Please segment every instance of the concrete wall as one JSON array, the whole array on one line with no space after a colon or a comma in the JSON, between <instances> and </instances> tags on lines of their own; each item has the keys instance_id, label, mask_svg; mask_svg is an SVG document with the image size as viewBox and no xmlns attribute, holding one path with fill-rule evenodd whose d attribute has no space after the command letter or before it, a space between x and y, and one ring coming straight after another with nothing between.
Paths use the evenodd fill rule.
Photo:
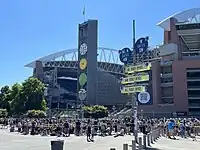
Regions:
<instances>
[{"instance_id":1,"label":"concrete wall","mask_svg":"<svg viewBox=\"0 0 200 150\"><path fill-rule=\"evenodd\" d=\"M118 80L114 75L104 72L102 72L98 71L97 91L96 100L97 98L97 104L104 105L125 105L128 99L126 98L129 96L122 95L120 91L120 87L121 85Z\"/></svg>"},{"instance_id":2,"label":"concrete wall","mask_svg":"<svg viewBox=\"0 0 200 150\"><path fill-rule=\"evenodd\" d=\"M34 68L33 73L33 77L37 78L43 82L44 80L44 75L43 66L41 61L37 61L35 62L36 64L36 68Z\"/></svg>"}]
</instances>

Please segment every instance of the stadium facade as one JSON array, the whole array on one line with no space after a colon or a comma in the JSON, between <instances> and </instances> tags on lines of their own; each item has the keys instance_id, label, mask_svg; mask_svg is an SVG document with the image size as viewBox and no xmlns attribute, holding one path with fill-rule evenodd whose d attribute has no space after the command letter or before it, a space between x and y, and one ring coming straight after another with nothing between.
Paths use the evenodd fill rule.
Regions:
<instances>
[{"instance_id":1,"label":"stadium facade","mask_svg":"<svg viewBox=\"0 0 200 150\"><path fill-rule=\"evenodd\" d=\"M137 60L141 63L151 63L151 77L149 85L152 102L150 103L138 106L138 112L144 114L158 115L158 114L166 116L176 115L180 116L191 115L193 116L200 115L200 8L195 8L180 12L175 14L165 19L159 23L157 25L163 29L164 40L163 44L154 48L150 48ZM71 49L49 55L28 64L25 66L33 68L35 77L40 78L44 83L48 84L47 96L52 105L52 108L63 108L76 106L77 100L77 84L78 76L77 71L79 64L79 55L77 49ZM96 78L95 101L91 102L91 104L100 104L109 106L124 105L131 100L129 96L120 93L120 78L124 76L124 67L121 62L120 64L118 50L103 48L98 48L97 53L97 63Z\"/></svg>"},{"instance_id":2,"label":"stadium facade","mask_svg":"<svg viewBox=\"0 0 200 150\"><path fill-rule=\"evenodd\" d=\"M173 15L169 17L157 24L160 27L164 30L164 41L163 45L159 46L158 49L159 53L157 58L155 60L151 60L152 68L151 66L152 74L153 101L152 105L139 105L139 111L145 113L151 113L152 115L161 114L168 116L174 115L177 116L183 116L187 115L194 116L200 115L200 8L194 8Z\"/></svg>"},{"instance_id":3,"label":"stadium facade","mask_svg":"<svg viewBox=\"0 0 200 150\"><path fill-rule=\"evenodd\" d=\"M50 58L44 58L44 57L39 60L34 62L33 71L33 76L38 78L46 84L48 88L46 93L47 99L52 108L60 108L64 109L74 107L76 107L78 100L77 83L78 78L77 69L79 65L77 54L77 49L74 49L72 54L70 50L63 51L62 55L56 55L63 58L63 56L68 57L74 56L73 59L75 59L70 61L68 60L55 60L54 58L51 60L47 60ZM92 102L92 104L97 104L104 105L112 107L113 105L117 106L121 106L125 105L127 100L126 96L121 94L120 89L120 79L123 75L123 65L114 63L111 59L107 57L108 55L114 55L118 54L117 50L112 50L104 48L99 48L99 54L98 58L99 60L98 64L97 81L97 86L94 90L97 92L96 95L95 103ZM45 59L45 61L41 61L41 59ZM28 66L33 65L32 64L26 65ZM103 55L106 55L105 59ZM54 55L56 54L51 54Z\"/></svg>"}]
</instances>

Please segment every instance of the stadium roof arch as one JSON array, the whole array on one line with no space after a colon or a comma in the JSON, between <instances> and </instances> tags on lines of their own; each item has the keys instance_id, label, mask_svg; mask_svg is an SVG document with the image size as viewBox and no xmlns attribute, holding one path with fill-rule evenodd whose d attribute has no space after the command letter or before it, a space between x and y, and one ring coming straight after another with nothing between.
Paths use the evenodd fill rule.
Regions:
<instances>
[{"instance_id":1,"label":"stadium roof arch","mask_svg":"<svg viewBox=\"0 0 200 150\"><path fill-rule=\"evenodd\" d=\"M68 49L66 50L65 50L48 55L31 62L25 65L25 67L34 68L35 68L36 62L37 61L41 61L42 63L54 61L78 61L78 49ZM97 55L98 62L112 63L115 64L123 64L119 61L119 57L118 50L114 49L107 48L101 47L100 47L98 49L98 57Z\"/></svg>"},{"instance_id":2,"label":"stadium roof arch","mask_svg":"<svg viewBox=\"0 0 200 150\"><path fill-rule=\"evenodd\" d=\"M78 66L78 49L69 49L65 50L48 55L31 62L25 65L25 67L34 68L36 67L36 61L41 61L44 67L55 67L72 69L76 69ZM97 54L98 53L97 57L98 65L99 70L108 72L116 74L123 75L123 66L119 59L119 57L118 50L109 48L99 47L98 50Z\"/></svg>"},{"instance_id":3,"label":"stadium roof arch","mask_svg":"<svg viewBox=\"0 0 200 150\"><path fill-rule=\"evenodd\" d=\"M168 17L157 24L157 26L159 26L165 30L168 31L172 30L170 28L170 18L174 18L178 20L177 21L180 23L192 23L193 21L198 22L200 22L200 8L193 8L191 9L190 9L180 12L174 14Z\"/></svg>"}]
</instances>

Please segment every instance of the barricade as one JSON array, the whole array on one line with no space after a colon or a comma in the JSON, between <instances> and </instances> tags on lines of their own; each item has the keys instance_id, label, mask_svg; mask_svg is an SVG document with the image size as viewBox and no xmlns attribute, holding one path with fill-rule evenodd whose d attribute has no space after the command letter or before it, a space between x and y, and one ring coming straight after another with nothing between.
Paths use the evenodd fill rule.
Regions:
<instances>
[{"instance_id":1,"label":"barricade","mask_svg":"<svg viewBox=\"0 0 200 150\"><path fill-rule=\"evenodd\" d=\"M160 136L163 136L163 131L164 133L163 129L159 128L154 130L153 130L149 133L147 135L143 134L143 138L141 137L138 138L138 149L137 148L135 139L133 140L132 141L131 149L129 149L129 148L128 144L123 144L123 150L137 150L135 149L140 150L144 150L148 147L155 142L156 142L157 138L158 140ZM116 150L118 149L112 148L109 149L112 150Z\"/></svg>"}]
</instances>

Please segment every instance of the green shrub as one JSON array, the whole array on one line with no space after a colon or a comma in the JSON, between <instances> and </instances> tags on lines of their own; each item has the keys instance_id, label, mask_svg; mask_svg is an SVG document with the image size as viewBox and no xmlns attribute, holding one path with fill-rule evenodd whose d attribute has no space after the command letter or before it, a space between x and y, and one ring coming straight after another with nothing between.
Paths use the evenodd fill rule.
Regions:
<instances>
[{"instance_id":1,"label":"green shrub","mask_svg":"<svg viewBox=\"0 0 200 150\"><path fill-rule=\"evenodd\" d=\"M26 115L31 118L42 118L46 117L46 113L44 111L40 110L28 110Z\"/></svg>"},{"instance_id":2,"label":"green shrub","mask_svg":"<svg viewBox=\"0 0 200 150\"><path fill-rule=\"evenodd\" d=\"M3 118L8 116L8 113L6 109L0 109L0 118Z\"/></svg>"},{"instance_id":3,"label":"green shrub","mask_svg":"<svg viewBox=\"0 0 200 150\"><path fill-rule=\"evenodd\" d=\"M86 118L90 118L90 117L98 119L96 118L103 118L108 116L108 111L106 107L98 105L93 105L95 106L85 106L83 107L84 113L84 117Z\"/></svg>"}]
</instances>

